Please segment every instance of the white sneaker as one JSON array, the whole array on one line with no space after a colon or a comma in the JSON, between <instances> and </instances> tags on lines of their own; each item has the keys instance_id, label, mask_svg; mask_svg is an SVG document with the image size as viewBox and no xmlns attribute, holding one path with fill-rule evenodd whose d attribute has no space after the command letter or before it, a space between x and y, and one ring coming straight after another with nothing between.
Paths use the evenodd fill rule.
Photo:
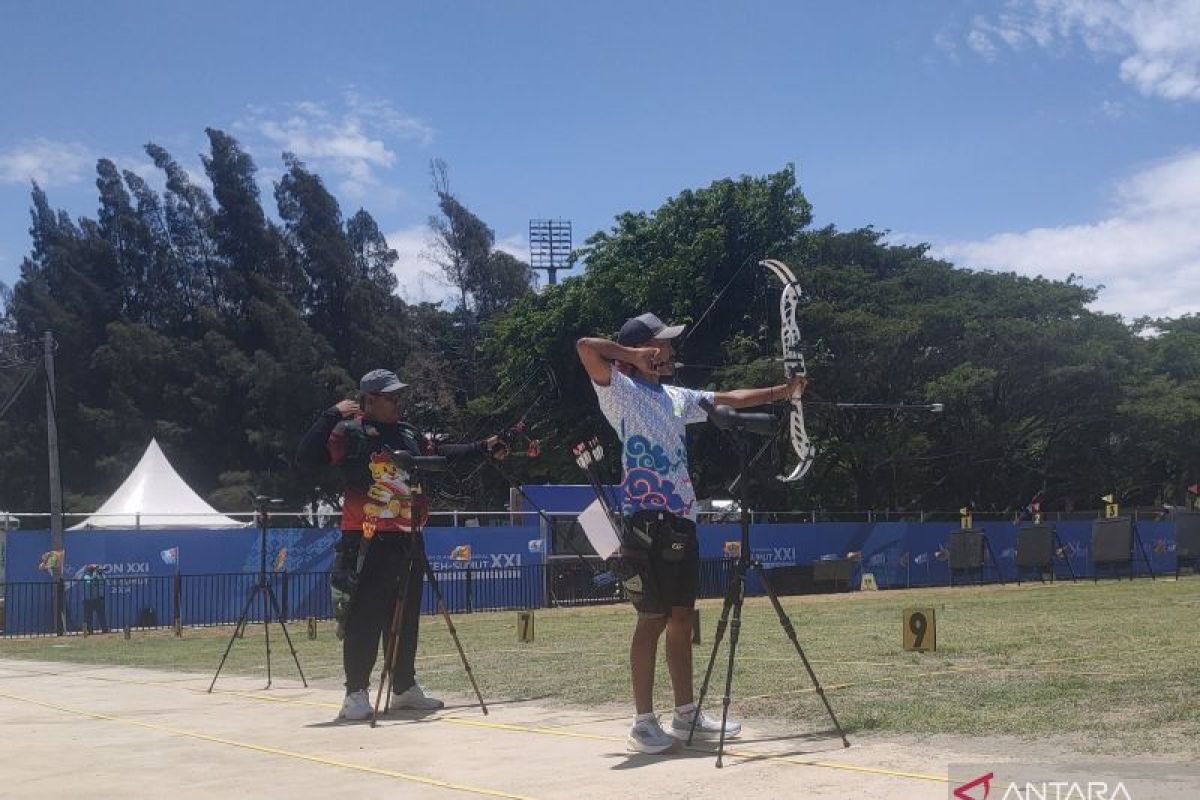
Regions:
<instances>
[{"instance_id":1,"label":"white sneaker","mask_svg":"<svg viewBox=\"0 0 1200 800\"><path fill-rule=\"evenodd\" d=\"M631 750L642 753L655 754L664 752L675 746L677 740L663 730L656 716L655 717L648 720L638 721L632 726L627 739L628 746Z\"/></svg>"},{"instance_id":2,"label":"white sneaker","mask_svg":"<svg viewBox=\"0 0 1200 800\"><path fill-rule=\"evenodd\" d=\"M371 717L373 709L369 700L367 689L363 689L348 694L345 698L338 717L348 720L364 720Z\"/></svg>"},{"instance_id":3,"label":"white sneaker","mask_svg":"<svg viewBox=\"0 0 1200 800\"><path fill-rule=\"evenodd\" d=\"M721 722L697 709L694 713L681 714L677 709L673 714L671 728L674 735L685 740L691 735L693 716L700 714L695 727L695 738L702 739L719 739L721 731ZM734 737L740 734L742 728L741 724L728 719L725 724L725 734L726 738Z\"/></svg>"},{"instance_id":4,"label":"white sneaker","mask_svg":"<svg viewBox=\"0 0 1200 800\"><path fill-rule=\"evenodd\" d=\"M428 696L419 684L414 684L402 693L394 694L390 705L392 708L422 710L437 710L442 708L446 705L442 700Z\"/></svg>"}]
</instances>

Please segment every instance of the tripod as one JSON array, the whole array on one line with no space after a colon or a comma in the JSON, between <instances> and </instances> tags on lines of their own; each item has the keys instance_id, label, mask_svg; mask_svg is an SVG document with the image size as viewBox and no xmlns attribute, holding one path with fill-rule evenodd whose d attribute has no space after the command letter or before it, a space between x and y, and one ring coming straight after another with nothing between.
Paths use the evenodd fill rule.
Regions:
<instances>
[{"instance_id":1,"label":"tripod","mask_svg":"<svg viewBox=\"0 0 1200 800\"><path fill-rule=\"evenodd\" d=\"M273 608L304 686L308 686L283 617L280 604L266 572L266 538L269 521L268 505L282 503L282 500L260 495L251 494L254 504L256 520L258 524L260 536L260 567L257 580L245 604L208 690L211 693L235 641L239 632L243 630L251 607L259 592L263 593L264 616L263 621L266 647L267 681L266 688L270 688L272 683L270 632L271 612Z\"/></svg>"},{"instance_id":2,"label":"tripod","mask_svg":"<svg viewBox=\"0 0 1200 800\"><path fill-rule=\"evenodd\" d=\"M722 700L722 721L716 767L722 767L725 741L725 727L728 717L736 652L739 639L747 573L753 569L766 590L781 625L793 645L829 715L845 748L850 745L815 673L800 644L794 627L776 594L760 561L752 558L750 542L751 516L743 487L747 480L746 442L735 434L731 437L739 459L739 476L727 487L740 508L740 552L726 591L722 612L714 636L714 642L696 705L697 710L701 708L707 692L719 649L727 628L729 632L729 647L724 696ZM718 426L737 430L736 418L740 416L726 411L724 423L710 412L710 420L716 421ZM691 744L699 717L699 710L693 718L687 742ZM754 430L749 424L744 429Z\"/></svg>"},{"instance_id":3,"label":"tripod","mask_svg":"<svg viewBox=\"0 0 1200 800\"><path fill-rule=\"evenodd\" d=\"M397 582L397 593L386 644L385 655L370 724L374 728L377 724L381 701L386 692L388 699L384 707L385 714L390 707L395 666L400 655L402 626L409 581L427 578L436 601L437 607L447 627L484 716L489 713L447 607L436 576L427 557L422 528L424 520L423 509L413 508L413 525L411 533L399 534L413 537L408 559L419 563L410 566L407 575ZM428 470L445 469L446 458L441 456L413 456L404 451L394 451L393 455L407 472L414 474L418 466ZM414 496L420 491L414 485L413 492Z\"/></svg>"}]
</instances>

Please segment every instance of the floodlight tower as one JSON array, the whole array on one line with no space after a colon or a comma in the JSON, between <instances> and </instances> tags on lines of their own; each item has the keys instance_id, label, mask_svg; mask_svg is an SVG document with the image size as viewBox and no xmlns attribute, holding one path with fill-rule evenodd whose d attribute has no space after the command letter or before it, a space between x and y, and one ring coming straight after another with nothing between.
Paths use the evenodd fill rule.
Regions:
<instances>
[{"instance_id":1,"label":"floodlight tower","mask_svg":"<svg viewBox=\"0 0 1200 800\"><path fill-rule=\"evenodd\" d=\"M572 226L570 220L552 219L531 219L529 225L529 235L531 267L536 270L545 270L548 274L548 284L555 285L557 281L557 270L566 268L572 248Z\"/></svg>"}]
</instances>

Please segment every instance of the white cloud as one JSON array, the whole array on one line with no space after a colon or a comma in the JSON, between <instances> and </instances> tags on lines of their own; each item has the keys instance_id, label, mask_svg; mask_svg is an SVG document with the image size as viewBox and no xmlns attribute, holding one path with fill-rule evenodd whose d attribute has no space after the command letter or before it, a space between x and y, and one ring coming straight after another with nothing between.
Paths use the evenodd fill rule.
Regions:
<instances>
[{"instance_id":1,"label":"white cloud","mask_svg":"<svg viewBox=\"0 0 1200 800\"><path fill-rule=\"evenodd\" d=\"M951 60L958 63L958 39L954 32L946 28L934 32L933 43L936 49L942 52Z\"/></svg>"},{"instance_id":2,"label":"white cloud","mask_svg":"<svg viewBox=\"0 0 1200 800\"><path fill-rule=\"evenodd\" d=\"M399 282L398 292L408 303L431 302L455 306L459 301L458 291L446 282L440 266L434 262L432 254L434 247L431 231L425 224L397 230L385 235L390 247L398 253L398 259L393 271ZM525 234L515 233L499 239L495 242L495 250L505 252L528 263L529 259L529 249Z\"/></svg>"},{"instance_id":3,"label":"white cloud","mask_svg":"<svg viewBox=\"0 0 1200 800\"><path fill-rule=\"evenodd\" d=\"M333 110L317 102L305 100L278 108L251 107L247 118L234 124L237 130L248 130L264 139L273 150L292 152L319 172L332 173L334 187L339 194L358 201L369 199L375 204L394 202L403 193L397 188L386 185L382 176L396 164L398 143L414 141L423 147L432 141L433 129L424 121L402 114L386 101L365 99L355 92L346 92L342 99L341 107Z\"/></svg>"},{"instance_id":4,"label":"white cloud","mask_svg":"<svg viewBox=\"0 0 1200 800\"><path fill-rule=\"evenodd\" d=\"M90 176L96 159L84 145L72 142L62 142L41 138L37 138L0 152L0 183L26 183L33 179L44 188L78 183Z\"/></svg>"},{"instance_id":5,"label":"white cloud","mask_svg":"<svg viewBox=\"0 0 1200 800\"><path fill-rule=\"evenodd\" d=\"M505 252L527 263L530 261L530 251L526 234L522 233L515 233L496 240L494 249Z\"/></svg>"},{"instance_id":6,"label":"white cloud","mask_svg":"<svg viewBox=\"0 0 1200 800\"><path fill-rule=\"evenodd\" d=\"M409 303L454 301L456 297L455 290L446 284L441 275L440 269L429 256L432 245L430 229L424 224L401 229L385 235L389 246L397 252L398 258L393 270L399 282L398 293Z\"/></svg>"},{"instance_id":7,"label":"white cloud","mask_svg":"<svg viewBox=\"0 0 1200 800\"><path fill-rule=\"evenodd\" d=\"M401 113L385 100L365 98L355 91L347 91L343 97L352 115L369 120L374 125L401 138L414 140L423 146L431 144L434 137L434 130L429 124L418 118Z\"/></svg>"},{"instance_id":8,"label":"white cloud","mask_svg":"<svg viewBox=\"0 0 1200 800\"><path fill-rule=\"evenodd\" d=\"M1120 314L1130 319L1143 315L1175 317L1200 311L1200 180L1200 151L1193 151L1159 163L1124 180L1114 191L1116 206L1107 217L1090 223L999 234L980 240L935 243L931 254L965 267L1010 271L1062 280L1073 274L1080 276L1090 285L1101 284L1105 287L1094 305L1100 310Z\"/></svg>"},{"instance_id":9,"label":"white cloud","mask_svg":"<svg viewBox=\"0 0 1200 800\"><path fill-rule=\"evenodd\" d=\"M986 60L991 61L995 60L998 52L997 46L993 43L988 31L984 28L980 26L972 29L967 36L967 43L970 48Z\"/></svg>"},{"instance_id":10,"label":"white cloud","mask_svg":"<svg viewBox=\"0 0 1200 800\"><path fill-rule=\"evenodd\" d=\"M1120 58L1119 77L1146 95L1173 100L1200 100L1200 0L1008 0L1003 11L993 18L975 17L966 38L970 48L991 61L1001 44L1016 50L1028 45L1053 50L1064 50L1076 41L1093 54Z\"/></svg>"},{"instance_id":11,"label":"white cloud","mask_svg":"<svg viewBox=\"0 0 1200 800\"><path fill-rule=\"evenodd\" d=\"M119 170L123 173L127 171L132 172L147 182L146 183L160 192L165 183L165 176L146 156L121 156L112 159Z\"/></svg>"}]
</instances>

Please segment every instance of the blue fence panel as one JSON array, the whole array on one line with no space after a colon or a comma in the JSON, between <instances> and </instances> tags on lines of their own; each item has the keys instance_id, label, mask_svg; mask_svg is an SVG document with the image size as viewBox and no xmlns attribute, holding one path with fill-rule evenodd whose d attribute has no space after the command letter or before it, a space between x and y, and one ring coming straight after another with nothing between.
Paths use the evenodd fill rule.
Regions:
<instances>
[{"instance_id":1,"label":"blue fence panel","mask_svg":"<svg viewBox=\"0 0 1200 800\"><path fill-rule=\"evenodd\" d=\"M177 613L183 625L227 624L238 618L256 581L260 558L260 535L256 529L211 531L104 531L66 532L65 566L61 588L66 632L85 628L83 567L94 562L106 568L104 611L109 628L173 625ZM498 527L431 528L425 532L426 549L450 611L465 612L488 609L540 607L548 602L610 602L621 598L621 588L586 586L592 575L549 568L541 532L536 525ZM955 522L811 523L807 524L755 524L751 530L752 555L767 568L804 567L820 560L857 554L851 584L864 572L872 572L883 589L949 584L949 538L959 529ZM270 571L286 548L285 571L271 573L270 579L288 619L329 618L332 612L328 583L337 529L270 529L267 536L267 564ZM58 583L36 568L51 539L48 531L14 531L7 534L7 581L3 586L5 635L37 635L55 632L54 607ZM702 524L698 529L701 559L700 597L721 597L732 565L730 544L741 542L737 524ZM1171 573L1176 567L1174 522L1137 522L1137 531L1155 573ZM1092 577L1091 520L1058 522L1056 528L1063 553L1078 577ZM984 576L988 580L1015 580L1015 524L1008 522L985 522L978 526L986 533L1000 572L996 575L989 560ZM422 610L436 611L431 587L426 587ZM250 609L250 619L261 620L264 608L260 599ZM1133 563L1134 574L1147 574L1139 550ZM161 551L178 549L178 563L166 563ZM753 595L763 591L753 573L746 588ZM1061 560L1055 567L1059 578L1069 575Z\"/></svg>"}]
</instances>

